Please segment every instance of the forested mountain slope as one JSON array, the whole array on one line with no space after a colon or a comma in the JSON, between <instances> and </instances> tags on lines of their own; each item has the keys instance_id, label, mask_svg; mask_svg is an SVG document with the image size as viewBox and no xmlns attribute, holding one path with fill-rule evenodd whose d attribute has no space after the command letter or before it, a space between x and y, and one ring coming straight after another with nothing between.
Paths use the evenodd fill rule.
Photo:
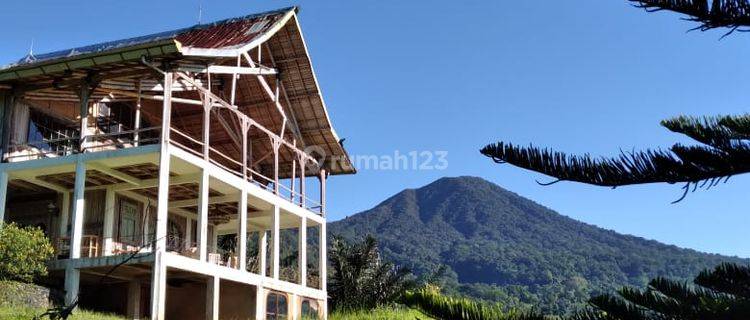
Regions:
<instances>
[{"instance_id":1,"label":"forested mountain slope","mask_svg":"<svg viewBox=\"0 0 750 320\"><path fill-rule=\"evenodd\" d=\"M503 302L510 306L534 305L546 312L565 312L583 304L592 294L616 289L624 285L644 286L649 278L660 276L690 280L701 270L725 261L748 263L743 259L703 253L633 236L625 235L574 220L480 178L471 177L441 178L422 188L404 190L371 209L329 224L329 234L355 238L368 234L376 235L386 257L422 275L431 275L445 265L441 278L445 290L484 299Z\"/></svg>"}]
</instances>

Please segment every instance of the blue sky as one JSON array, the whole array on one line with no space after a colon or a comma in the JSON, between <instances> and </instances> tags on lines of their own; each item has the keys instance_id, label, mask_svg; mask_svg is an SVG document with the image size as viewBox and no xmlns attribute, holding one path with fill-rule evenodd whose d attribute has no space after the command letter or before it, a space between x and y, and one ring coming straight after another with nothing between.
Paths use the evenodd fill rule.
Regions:
<instances>
[{"instance_id":1,"label":"blue sky","mask_svg":"<svg viewBox=\"0 0 750 320\"><path fill-rule=\"evenodd\" d=\"M447 151L448 167L444 170L361 170L358 175L333 177L329 185L330 219L338 219L369 208L400 190L422 186L442 176L478 175L573 218L609 229L703 251L750 257L747 229L750 224L747 204L750 176L733 177L730 182L707 191L696 192L679 204L669 203L680 196L679 186L657 185L625 187L614 190L570 183L541 187L534 182L545 177L513 167L497 165L477 153L483 145L500 139L553 147L568 152L614 155L620 151L689 141L658 126L659 120L681 114L694 115L747 113L750 100L748 87L750 35L740 33L719 41L722 31L686 33L693 25L669 13L647 13L632 7L624 0L583 0L579 1L323 1L216 1L203 3L203 22L296 4L301 5L301 24L333 122L351 155L392 155L397 152ZM57 1L6 1L0 14L0 65L25 56L33 38L37 53L189 26L197 22L199 1L80 1L74 4Z\"/></svg>"}]
</instances>

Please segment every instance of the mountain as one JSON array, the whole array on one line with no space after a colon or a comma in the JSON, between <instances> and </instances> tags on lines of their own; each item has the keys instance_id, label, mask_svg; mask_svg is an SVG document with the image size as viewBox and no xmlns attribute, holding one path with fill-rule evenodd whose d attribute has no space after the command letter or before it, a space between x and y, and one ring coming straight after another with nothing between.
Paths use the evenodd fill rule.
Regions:
<instances>
[{"instance_id":1,"label":"mountain","mask_svg":"<svg viewBox=\"0 0 750 320\"><path fill-rule=\"evenodd\" d=\"M417 274L439 280L443 288L450 293L499 302L510 307L535 307L549 313L565 313L582 306L591 295L615 290L624 285L644 286L649 279L658 276L690 280L702 269L712 267L724 261L748 263L745 259L698 252L604 229L572 219L480 178L472 177L441 178L421 188L404 190L371 209L329 224L329 234L355 239L370 233L377 238L385 257L402 266L409 267Z\"/></svg>"}]
</instances>

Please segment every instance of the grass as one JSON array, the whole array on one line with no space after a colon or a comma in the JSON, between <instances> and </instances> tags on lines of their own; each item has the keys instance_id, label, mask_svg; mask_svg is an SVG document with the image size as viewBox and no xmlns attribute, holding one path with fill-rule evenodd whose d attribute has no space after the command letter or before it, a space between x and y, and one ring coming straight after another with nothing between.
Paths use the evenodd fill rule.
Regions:
<instances>
[{"instance_id":1,"label":"grass","mask_svg":"<svg viewBox=\"0 0 750 320\"><path fill-rule=\"evenodd\" d=\"M0 319L7 320L28 320L33 319L34 316L41 314L46 310L40 309L13 307L0 307ZM83 310L81 310L74 313L68 320L123 320L123 318L117 316L98 313L91 312Z\"/></svg>"},{"instance_id":2,"label":"grass","mask_svg":"<svg viewBox=\"0 0 750 320\"><path fill-rule=\"evenodd\" d=\"M414 309L394 307L383 307L373 310L352 311L344 312L335 312L329 315L329 320L414 320L418 319L423 320L431 320L434 319Z\"/></svg>"}]
</instances>

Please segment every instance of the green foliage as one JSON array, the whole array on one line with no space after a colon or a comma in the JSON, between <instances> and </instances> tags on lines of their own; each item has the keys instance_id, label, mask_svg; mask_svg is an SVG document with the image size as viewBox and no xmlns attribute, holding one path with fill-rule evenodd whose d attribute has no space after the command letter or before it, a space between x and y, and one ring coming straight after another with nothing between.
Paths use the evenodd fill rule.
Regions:
<instances>
[{"instance_id":1,"label":"green foliage","mask_svg":"<svg viewBox=\"0 0 750 320\"><path fill-rule=\"evenodd\" d=\"M689 190L701 187L709 188L722 182L731 176L750 172L750 121L750 114L741 116L691 117L683 116L662 121L662 125L671 131L688 136L701 144L687 146L680 143L675 144L668 150L659 149L642 151L622 152L619 156L608 158L594 157L588 154L574 155L531 146L526 147L506 142L490 144L481 149L481 153L499 163L506 163L557 178L549 184L561 181L575 181L594 185L615 187L626 185L662 182L673 184L683 183L684 197Z\"/></svg>"},{"instance_id":2,"label":"green foliage","mask_svg":"<svg viewBox=\"0 0 750 320\"><path fill-rule=\"evenodd\" d=\"M25 320L34 319L34 317L44 312L44 309L39 309L15 307L0 306L0 319L7 320ZM91 312L83 310L78 310L67 320L124 320L124 318L113 315Z\"/></svg>"},{"instance_id":3,"label":"green foliage","mask_svg":"<svg viewBox=\"0 0 750 320\"><path fill-rule=\"evenodd\" d=\"M46 262L53 257L54 250L49 240L40 229L31 227L20 227L12 223L0 226L0 280L12 280L24 282L32 282L36 277L43 276L47 274Z\"/></svg>"},{"instance_id":4,"label":"green foliage","mask_svg":"<svg viewBox=\"0 0 750 320\"><path fill-rule=\"evenodd\" d=\"M383 257L413 270L415 274L439 285L445 294L501 303L504 307L522 309L535 308L544 313L567 314L584 307L591 296L615 291L624 286L645 286L650 279L661 276L684 281L692 280L701 270L715 266L725 261L746 264L749 260L697 252L636 237L624 235L573 220L480 178L460 177L440 179L422 188L406 190L386 200L372 209L329 224L329 232L352 240L363 234L377 235Z\"/></svg>"},{"instance_id":5,"label":"green foliage","mask_svg":"<svg viewBox=\"0 0 750 320\"><path fill-rule=\"evenodd\" d=\"M428 314L440 319L465 320L503 320L507 319L522 320L538 320L549 319L545 317L534 313L523 314L513 311L506 312L501 305L479 302L465 298L451 297L442 295L437 287L428 285L424 287L413 291L406 292L403 300L405 304L419 309Z\"/></svg>"},{"instance_id":6,"label":"green foliage","mask_svg":"<svg viewBox=\"0 0 750 320\"><path fill-rule=\"evenodd\" d=\"M329 255L332 271L328 284L328 292L332 309L337 310L347 310L370 309L392 303L401 297L404 291L413 286L409 271L382 260L376 241L372 236L367 236L362 242L350 243L338 237L334 237Z\"/></svg>"},{"instance_id":7,"label":"green foliage","mask_svg":"<svg viewBox=\"0 0 750 320\"><path fill-rule=\"evenodd\" d=\"M750 286L750 266L743 266L732 264L722 264L711 270L706 270L697 277L692 285L687 283L660 278L653 279L647 288L642 290L627 287L620 290L617 295L608 294L595 297L589 300L594 309L585 311L572 317L573 320L649 320L672 319L698 320L715 319L746 319L750 313L750 297L747 290Z\"/></svg>"},{"instance_id":8,"label":"green foliage","mask_svg":"<svg viewBox=\"0 0 750 320\"><path fill-rule=\"evenodd\" d=\"M398 306L392 306L388 307L379 307L372 310L341 310L330 313L328 319L331 320L431 320L432 318L415 309L411 309Z\"/></svg>"}]
</instances>

